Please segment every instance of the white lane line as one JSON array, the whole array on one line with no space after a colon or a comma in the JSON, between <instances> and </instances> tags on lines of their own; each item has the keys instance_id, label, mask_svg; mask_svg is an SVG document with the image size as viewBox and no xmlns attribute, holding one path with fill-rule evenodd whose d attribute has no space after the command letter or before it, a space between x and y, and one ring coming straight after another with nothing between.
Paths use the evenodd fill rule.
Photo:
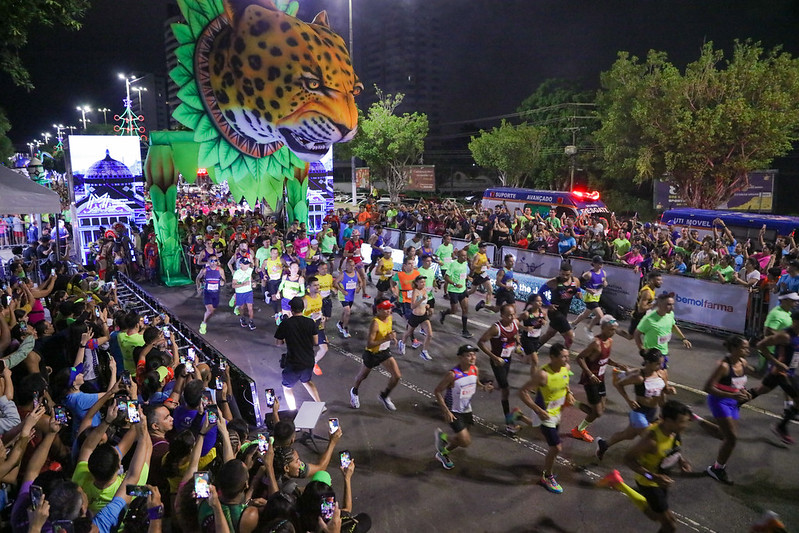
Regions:
<instances>
[{"instance_id":1,"label":"white lane line","mask_svg":"<svg viewBox=\"0 0 799 533\"><path fill-rule=\"evenodd\" d=\"M542 456L547 456L548 449L528 439L519 436L513 437L508 436L500 426L487 421L481 417L473 415L475 423L492 432L516 443ZM593 480L598 480L604 476L561 456L555 459L558 464L578 473L583 473ZM716 531L672 510L673 514L678 522L696 532L703 533L717 533ZM403 378L398 384L428 399L434 399L433 393ZM330 347L362 365L362 358L334 344L330 344ZM388 379L392 376L381 365L373 369ZM613 491L620 496L626 498L620 493Z\"/></svg>"}]
</instances>

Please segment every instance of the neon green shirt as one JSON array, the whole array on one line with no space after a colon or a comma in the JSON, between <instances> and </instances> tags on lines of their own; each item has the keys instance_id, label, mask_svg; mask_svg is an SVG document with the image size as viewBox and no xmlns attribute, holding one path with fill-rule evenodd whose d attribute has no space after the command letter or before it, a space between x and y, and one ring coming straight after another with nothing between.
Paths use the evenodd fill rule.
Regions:
<instances>
[{"instance_id":1,"label":"neon green shirt","mask_svg":"<svg viewBox=\"0 0 799 533\"><path fill-rule=\"evenodd\" d=\"M462 285L460 287L456 287L453 285L449 285L448 290L449 292L458 294L463 293L466 289L466 281L469 270L469 266L468 262L462 262L457 261L452 263L447 271L447 274L454 284Z\"/></svg>"}]
</instances>

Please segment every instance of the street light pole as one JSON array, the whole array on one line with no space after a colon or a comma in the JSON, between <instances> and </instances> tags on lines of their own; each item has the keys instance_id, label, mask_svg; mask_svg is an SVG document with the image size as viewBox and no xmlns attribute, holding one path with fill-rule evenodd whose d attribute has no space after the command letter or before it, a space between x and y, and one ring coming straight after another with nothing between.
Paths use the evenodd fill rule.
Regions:
<instances>
[{"instance_id":1,"label":"street light pole","mask_svg":"<svg viewBox=\"0 0 799 533\"><path fill-rule=\"evenodd\" d=\"M83 130L85 131L87 127L87 125L86 127L87 122L92 122L88 119L86 119L86 114L87 112L91 112L91 108L89 106L85 105L83 106L78 106L76 109L81 112L82 116L81 120L83 124Z\"/></svg>"},{"instance_id":2,"label":"street light pole","mask_svg":"<svg viewBox=\"0 0 799 533\"><path fill-rule=\"evenodd\" d=\"M349 47L350 59L353 70L354 68L354 58L353 35L353 19L352 0L348 0L349 40ZM353 207L357 205L357 188L355 160L354 154L351 158L351 178L352 200Z\"/></svg>"},{"instance_id":3,"label":"street light pole","mask_svg":"<svg viewBox=\"0 0 799 533\"><path fill-rule=\"evenodd\" d=\"M104 120L104 124L107 125L107 112L112 111L108 108L102 108L97 110L98 112L102 112L103 114Z\"/></svg>"}]
</instances>

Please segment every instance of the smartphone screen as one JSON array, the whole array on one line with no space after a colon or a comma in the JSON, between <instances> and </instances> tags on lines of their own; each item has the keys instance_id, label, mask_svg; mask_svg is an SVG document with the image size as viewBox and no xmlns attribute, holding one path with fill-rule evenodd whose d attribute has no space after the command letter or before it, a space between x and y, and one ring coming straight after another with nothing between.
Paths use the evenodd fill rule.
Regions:
<instances>
[{"instance_id":1,"label":"smartphone screen","mask_svg":"<svg viewBox=\"0 0 799 533\"><path fill-rule=\"evenodd\" d=\"M328 522L333 516L335 509L336 501L334 495L330 495L323 497L320 507L320 515L325 522Z\"/></svg>"},{"instance_id":2,"label":"smartphone screen","mask_svg":"<svg viewBox=\"0 0 799 533\"><path fill-rule=\"evenodd\" d=\"M171 332L169 326L163 326L162 331L166 339L170 339L171 337Z\"/></svg>"},{"instance_id":3,"label":"smartphone screen","mask_svg":"<svg viewBox=\"0 0 799 533\"><path fill-rule=\"evenodd\" d=\"M62 406L56 405L53 409L54 413L54 417L56 421L60 424L64 425L68 423L66 408Z\"/></svg>"},{"instance_id":4,"label":"smartphone screen","mask_svg":"<svg viewBox=\"0 0 799 533\"><path fill-rule=\"evenodd\" d=\"M143 318L143 322L145 325L149 325L150 324L150 320L148 316L144 316Z\"/></svg>"},{"instance_id":5,"label":"smartphone screen","mask_svg":"<svg viewBox=\"0 0 799 533\"><path fill-rule=\"evenodd\" d=\"M127 484L126 487L126 494L130 496L137 497L145 497L150 496L151 492L146 485L137 485Z\"/></svg>"},{"instance_id":6,"label":"smartphone screen","mask_svg":"<svg viewBox=\"0 0 799 533\"><path fill-rule=\"evenodd\" d=\"M138 409L138 401L130 400L127 403L127 410L128 420L132 423L139 423L140 419Z\"/></svg>"},{"instance_id":7,"label":"smartphone screen","mask_svg":"<svg viewBox=\"0 0 799 533\"><path fill-rule=\"evenodd\" d=\"M100 317L100 311L99 307L95 306L94 311L95 316L98 318Z\"/></svg>"},{"instance_id":8,"label":"smartphone screen","mask_svg":"<svg viewBox=\"0 0 799 533\"><path fill-rule=\"evenodd\" d=\"M258 434L258 446L259 450L262 454L269 450L268 449L269 447L269 443L266 434L260 433L262 434Z\"/></svg>"},{"instance_id":9,"label":"smartphone screen","mask_svg":"<svg viewBox=\"0 0 799 533\"><path fill-rule=\"evenodd\" d=\"M193 363L191 361L187 360L186 362L185 360L185 366L187 373L191 374L195 371Z\"/></svg>"},{"instance_id":10,"label":"smartphone screen","mask_svg":"<svg viewBox=\"0 0 799 533\"><path fill-rule=\"evenodd\" d=\"M267 389L266 390L266 403L268 407L273 407L275 403L275 393L274 389L270 388L269 388Z\"/></svg>"},{"instance_id":11,"label":"smartphone screen","mask_svg":"<svg viewBox=\"0 0 799 533\"><path fill-rule=\"evenodd\" d=\"M340 460L341 468L345 469L348 468L348 467L351 462L351 455L349 451L345 450L340 453Z\"/></svg>"},{"instance_id":12,"label":"smartphone screen","mask_svg":"<svg viewBox=\"0 0 799 533\"><path fill-rule=\"evenodd\" d=\"M113 279L111 283L112 289L116 289L116 281L114 280Z\"/></svg>"},{"instance_id":13,"label":"smartphone screen","mask_svg":"<svg viewBox=\"0 0 799 533\"><path fill-rule=\"evenodd\" d=\"M131 382L131 376L129 371L126 370L121 373L121 380L125 386L130 387L132 383Z\"/></svg>"},{"instance_id":14,"label":"smartphone screen","mask_svg":"<svg viewBox=\"0 0 799 533\"><path fill-rule=\"evenodd\" d=\"M186 360L187 359L191 361L196 361L196 352L194 348L190 346L187 350Z\"/></svg>"},{"instance_id":15,"label":"smartphone screen","mask_svg":"<svg viewBox=\"0 0 799 533\"><path fill-rule=\"evenodd\" d=\"M339 428L339 422L338 418L329 418L329 433L332 434L336 432Z\"/></svg>"},{"instance_id":16,"label":"smartphone screen","mask_svg":"<svg viewBox=\"0 0 799 533\"><path fill-rule=\"evenodd\" d=\"M56 269L54 268L52 268L50 274L51 276L55 276L56 274Z\"/></svg>"},{"instance_id":17,"label":"smartphone screen","mask_svg":"<svg viewBox=\"0 0 799 533\"><path fill-rule=\"evenodd\" d=\"M30 491L31 507L34 511L40 506L43 500L43 491L41 487L36 485L30 485Z\"/></svg>"},{"instance_id":18,"label":"smartphone screen","mask_svg":"<svg viewBox=\"0 0 799 533\"><path fill-rule=\"evenodd\" d=\"M54 533L74 533L74 523L69 520L58 520L53 523L53 529Z\"/></svg>"},{"instance_id":19,"label":"smartphone screen","mask_svg":"<svg viewBox=\"0 0 799 533\"><path fill-rule=\"evenodd\" d=\"M220 360L218 367L220 371L225 371L227 367L226 363L224 360Z\"/></svg>"},{"instance_id":20,"label":"smartphone screen","mask_svg":"<svg viewBox=\"0 0 799 533\"><path fill-rule=\"evenodd\" d=\"M208 498L210 495L210 476L208 471L204 471L202 472L196 472L194 475L194 492L196 498Z\"/></svg>"},{"instance_id":21,"label":"smartphone screen","mask_svg":"<svg viewBox=\"0 0 799 533\"><path fill-rule=\"evenodd\" d=\"M211 391L205 390L202 393L202 401L204 405L208 405L213 403L212 398Z\"/></svg>"},{"instance_id":22,"label":"smartphone screen","mask_svg":"<svg viewBox=\"0 0 799 533\"><path fill-rule=\"evenodd\" d=\"M221 378L221 377L218 376L214 379L216 379L216 389L218 390L222 390L223 386L223 382Z\"/></svg>"},{"instance_id":23,"label":"smartphone screen","mask_svg":"<svg viewBox=\"0 0 799 533\"><path fill-rule=\"evenodd\" d=\"M20 331L24 333L25 332L27 331L27 323L25 322L21 322L19 323L20 329Z\"/></svg>"},{"instance_id":24,"label":"smartphone screen","mask_svg":"<svg viewBox=\"0 0 799 533\"><path fill-rule=\"evenodd\" d=\"M40 405L40 399L39 392L34 390L33 395L33 404L34 410L38 408Z\"/></svg>"}]
</instances>

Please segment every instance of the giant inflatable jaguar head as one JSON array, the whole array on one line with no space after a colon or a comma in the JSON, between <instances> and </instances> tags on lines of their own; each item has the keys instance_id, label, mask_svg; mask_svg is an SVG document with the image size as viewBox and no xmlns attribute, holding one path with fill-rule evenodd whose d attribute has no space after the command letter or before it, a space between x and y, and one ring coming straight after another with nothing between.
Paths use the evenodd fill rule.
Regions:
<instances>
[{"instance_id":1,"label":"giant inflatable jaguar head","mask_svg":"<svg viewBox=\"0 0 799 533\"><path fill-rule=\"evenodd\" d=\"M344 40L330 29L326 13L320 12L311 23L304 22L279 10L271 0L224 0L225 12L208 25L199 39L195 52L195 71L202 99L216 126L229 142L242 152L255 157L266 156L286 145L301 159L309 162L319 160L333 143L350 141L357 130L357 111L353 98L364 88L354 72Z\"/></svg>"}]
</instances>

